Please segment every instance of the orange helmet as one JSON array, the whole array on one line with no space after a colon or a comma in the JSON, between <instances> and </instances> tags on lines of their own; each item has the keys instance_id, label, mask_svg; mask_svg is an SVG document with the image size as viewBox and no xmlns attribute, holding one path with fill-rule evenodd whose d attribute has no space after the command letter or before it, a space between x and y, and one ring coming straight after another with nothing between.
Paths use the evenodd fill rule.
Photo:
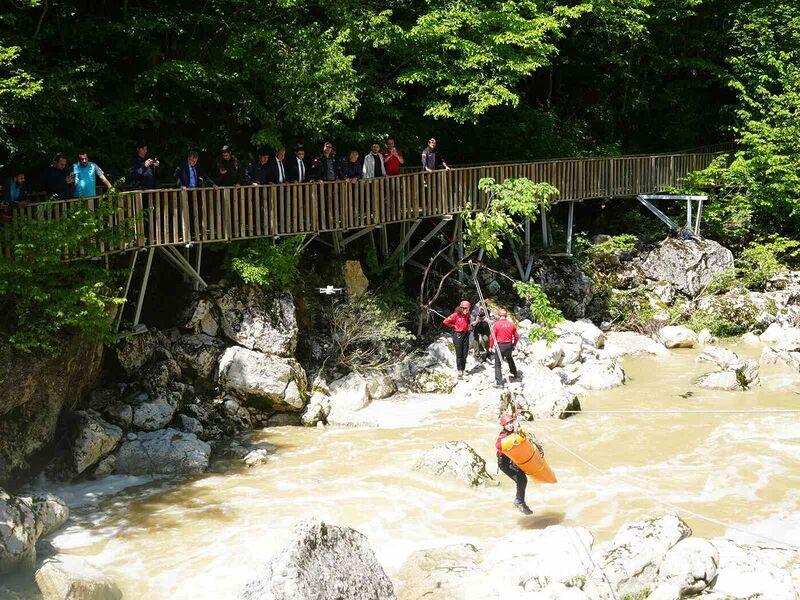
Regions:
<instances>
[{"instance_id":1,"label":"orange helmet","mask_svg":"<svg viewBox=\"0 0 800 600\"><path fill-rule=\"evenodd\" d=\"M498 317L507 317L508 315L508 313L506 309L500 308L497 312Z\"/></svg>"},{"instance_id":2,"label":"orange helmet","mask_svg":"<svg viewBox=\"0 0 800 600\"><path fill-rule=\"evenodd\" d=\"M464 308L468 310L472 307L471 306L470 302L466 300L462 300L459 304L460 309L461 308Z\"/></svg>"},{"instance_id":3,"label":"orange helmet","mask_svg":"<svg viewBox=\"0 0 800 600\"><path fill-rule=\"evenodd\" d=\"M502 416L501 415L500 422L501 426L505 427L508 424L514 421L514 416L506 414Z\"/></svg>"}]
</instances>

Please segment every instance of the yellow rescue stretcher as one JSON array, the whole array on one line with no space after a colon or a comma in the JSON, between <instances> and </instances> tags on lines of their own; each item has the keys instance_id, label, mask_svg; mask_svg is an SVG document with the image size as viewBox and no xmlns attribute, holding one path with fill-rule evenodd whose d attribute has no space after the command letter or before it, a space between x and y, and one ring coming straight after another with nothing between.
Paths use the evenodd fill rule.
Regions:
<instances>
[{"instance_id":1,"label":"yellow rescue stretcher","mask_svg":"<svg viewBox=\"0 0 800 600\"><path fill-rule=\"evenodd\" d=\"M510 434L501 441L502 452L507 456L525 473L530 476L536 481L542 483L557 483L556 477L544 457L542 452L522 433L522 432Z\"/></svg>"}]
</instances>

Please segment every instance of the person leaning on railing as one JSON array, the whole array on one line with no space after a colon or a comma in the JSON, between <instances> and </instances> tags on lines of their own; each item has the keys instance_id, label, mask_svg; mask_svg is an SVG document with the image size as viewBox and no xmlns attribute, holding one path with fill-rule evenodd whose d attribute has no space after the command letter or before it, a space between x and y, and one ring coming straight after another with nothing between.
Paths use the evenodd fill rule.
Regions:
<instances>
[{"instance_id":1,"label":"person leaning on railing","mask_svg":"<svg viewBox=\"0 0 800 600\"><path fill-rule=\"evenodd\" d=\"M270 178L269 175L269 150L263 148L258 151L258 156L256 160L247 165L245 172L245 183L249 185L263 185L269 183Z\"/></svg>"},{"instance_id":2,"label":"person leaning on railing","mask_svg":"<svg viewBox=\"0 0 800 600\"><path fill-rule=\"evenodd\" d=\"M405 164L404 158L402 152L395 147L396 141L393 136L388 136L386 143L386 148L380 151L383 157L387 175L395 175L400 174L402 165Z\"/></svg>"},{"instance_id":3,"label":"person leaning on railing","mask_svg":"<svg viewBox=\"0 0 800 600\"><path fill-rule=\"evenodd\" d=\"M363 167L359 158L359 154L357 150L351 150L348 155L347 159L340 165L340 173L342 178L349 183L356 183L362 176Z\"/></svg>"},{"instance_id":4,"label":"person leaning on railing","mask_svg":"<svg viewBox=\"0 0 800 600\"><path fill-rule=\"evenodd\" d=\"M56 197L61 200L66 200L73 196L73 188L75 181L75 176L73 172L66 170L67 160L60 152L54 156L52 164L45 169L44 178L46 194L50 197Z\"/></svg>"},{"instance_id":5,"label":"person leaning on railing","mask_svg":"<svg viewBox=\"0 0 800 600\"><path fill-rule=\"evenodd\" d=\"M371 152L365 156L363 163L363 170L362 177L365 179L369 179L377 177L382 177L387 175L383 156L381 153L380 145L376 142L371 144Z\"/></svg>"},{"instance_id":6,"label":"person leaning on railing","mask_svg":"<svg viewBox=\"0 0 800 600\"><path fill-rule=\"evenodd\" d=\"M10 178L5 181L5 185L0 187L0 223L7 224L12 223L13 209L28 207L27 192L25 184L25 173L20 169L12 169Z\"/></svg>"},{"instance_id":7,"label":"person leaning on railing","mask_svg":"<svg viewBox=\"0 0 800 600\"><path fill-rule=\"evenodd\" d=\"M159 159L148 156L148 147L145 142L139 141L136 145L136 151L133 158L131 171L132 177L131 182L132 188L143 190L157 188L158 171L160 164Z\"/></svg>"},{"instance_id":8,"label":"person leaning on railing","mask_svg":"<svg viewBox=\"0 0 800 600\"><path fill-rule=\"evenodd\" d=\"M438 148L438 143L435 138L431 137L428 141L426 148L422 152L422 167L425 172L431 172L435 170L443 168L449 170L450 168L442 156Z\"/></svg>"},{"instance_id":9,"label":"person leaning on railing","mask_svg":"<svg viewBox=\"0 0 800 600\"><path fill-rule=\"evenodd\" d=\"M310 177L310 170L305 158L305 150L303 146L299 144L295 147L293 156L285 161L287 180L292 183L304 183L309 181Z\"/></svg>"},{"instance_id":10,"label":"person leaning on railing","mask_svg":"<svg viewBox=\"0 0 800 600\"><path fill-rule=\"evenodd\" d=\"M240 168L238 158L232 152L230 146L226 144L221 147L221 154L216 161L217 175L216 180L219 186L231 186L238 185L240 181Z\"/></svg>"},{"instance_id":11,"label":"person leaning on railing","mask_svg":"<svg viewBox=\"0 0 800 600\"><path fill-rule=\"evenodd\" d=\"M88 153L84 151L78 154L78 162L73 164L72 171L74 178L74 197L78 198L93 197L97 195L96 190L96 180L98 177L107 188L113 188L112 184L106 177L101 167L93 162L89 161Z\"/></svg>"},{"instance_id":12,"label":"person leaning on railing","mask_svg":"<svg viewBox=\"0 0 800 600\"><path fill-rule=\"evenodd\" d=\"M285 149L281 147L275 150L273 159L269 162L269 183L274 184L282 184L289 181L288 176L287 162L285 159Z\"/></svg>"},{"instance_id":13,"label":"person leaning on railing","mask_svg":"<svg viewBox=\"0 0 800 600\"><path fill-rule=\"evenodd\" d=\"M321 182L330 181L335 181L340 178L335 155L334 155L332 142L328 141L324 143L322 152L314 161L312 165L312 180Z\"/></svg>"},{"instance_id":14,"label":"person leaning on railing","mask_svg":"<svg viewBox=\"0 0 800 600\"><path fill-rule=\"evenodd\" d=\"M215 182L203 172L201 168L197 165L199 156L197 152L193 150L188 152L186 162L177 166L174 175L178 187L185 189L187 188L191 189L209 186L216 186Z\"/></svg>"}]
</instances>

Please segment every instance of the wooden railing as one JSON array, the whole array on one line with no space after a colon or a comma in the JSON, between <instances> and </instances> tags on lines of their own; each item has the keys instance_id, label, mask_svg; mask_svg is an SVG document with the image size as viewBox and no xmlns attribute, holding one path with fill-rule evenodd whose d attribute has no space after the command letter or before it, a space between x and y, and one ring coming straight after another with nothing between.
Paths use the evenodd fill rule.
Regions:
<instances>
[{"instance_id":1,"label":"wooden railing","mask_svg":"<svg viewBox=\"0 0 800 600\"><path fill-rule=\"evenodd\" d=\"M104 247L103 252L118 252L142 247L226 241L266 237L339 231L455 214L468 204L477 209L485 207L485 195L478 190L479 179L490 177L496 180L525 177L535 182L548 182L561 191L555 202L574 201L600 197L629 196L677 187L688 173L704 168L718 155L713 152L609 158L586 158L462 167L428 173L414 173L359 181L205 188L197 189L166 189L124 192L115 197L116 213L109 224L129 219L135 223L133 236L124 243ZM73 206L94 206L96 199L86 198L64 201L54 201L15 210L12 224L0 227L3 247L6 253L19 237L18 224L22 218L58 219Z\"/></svg>"}]
</instances>

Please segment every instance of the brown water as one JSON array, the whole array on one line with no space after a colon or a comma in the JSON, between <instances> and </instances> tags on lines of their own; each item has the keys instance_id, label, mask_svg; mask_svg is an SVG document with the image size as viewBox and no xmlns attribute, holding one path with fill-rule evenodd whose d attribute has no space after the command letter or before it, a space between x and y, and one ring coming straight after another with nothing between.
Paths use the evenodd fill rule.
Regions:
<instances>
[{"instance_id":1,"label":"brown water","mask_svg":"<svg viewBox=\"0 0 800 600\"><path fill-rule=\"evenodd\" d=\"M500 537L513 527L535 528L559 523L589 527L599 542L609 539L623 522L670 511L662 501L800 545L800 443L796 415L708 414L682 415L586 415L533 423L560 482L554 486L528 485L528 501L536 514L526 519L512 509L513 484L500 473L500 487L474 490L450 480L436 480L410 469L420 454L440 440L465 440L480 453L495 473L494 443L499 427L476 418L477 407L452 398L418 395L403 402L385 401L371 408L390 424L377 428L343 429L274 428L255 434L256 441L268 441L279 448L269 463L250 470L237 465L184 482L147 482L113 495L110 488L139 480L114 478L60 490L75 505L73 524L53 540L62 551L83 554L117 580L126 597L159 600L231 598L264 561L285 542L294 522L312 516L358 529L366 536L394 582L400 566L412 550L466 540L479 541ZM691 383L707 366L694 363L695 351L682 351L665 358L628 358L623 364L630 381L623 387L583 398L583 409L740 409L800 407L797 376L777 369L762 372L762 387L747 392L731 393L700 390ZM731 532L724 527L684 514L696 535L713 536ZM555 445L555 440L604 470L601 475Z\"/></svg>"}]
</instances>

